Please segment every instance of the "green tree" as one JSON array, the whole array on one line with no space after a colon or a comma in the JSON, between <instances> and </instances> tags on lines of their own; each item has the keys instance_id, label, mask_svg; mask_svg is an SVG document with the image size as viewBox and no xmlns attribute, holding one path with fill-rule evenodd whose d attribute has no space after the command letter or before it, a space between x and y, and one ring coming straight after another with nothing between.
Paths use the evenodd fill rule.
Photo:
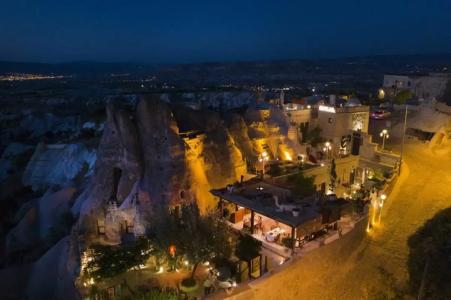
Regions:
<instances>
[{"instance_id":1,"label":"green tree","mask_svg":"<svg viewBox=\"0 0 451 300\"><path fill-rule=\"evenodd\" d=\"M293 186L292 191L292 193L296 196L300 198L303 198L311 195L316 192L316 188L314 182L314 176L310 177L306 176L301 172L297 173L288 177L288 182Z\"/></svg>"},{"instance_id":2,"label":"green tree","mask_svg":"<svg viewBox=\"0 0 451 300\"><path fill-rule=\"evenodd\" d=\"M330 189L331 191L335 191L336 185L336 181L337 177L336 168L335 160L333 159L332 158L330 173Z\"/></svg>"},{"instance_id":3,"label":"green tree","mask_svg":"<svg viewBox=\"0 0 451 300\"><path fill-rule=\"evenodd\" d=\"M429 220L410 237L408 241L409 251L408 265L409 275L409 287L414 294L419 294L418 298L427 299L451 299L451 287L450 283L451 271L451 206L437 213L433 218Z\"/></svg>"},{"instance_id":4,"label":"green tree","mask_svg":"<svg viewBox=\"0 0 451 300\"><path fill-rule=\"evenodd\" d=\"M199 264L202 262L220 258L230 258L232 251L230 240L230 230L228 226L222 222L214 215L201 216L197 205L193 204L182 207L182 210L180 231L178 235L178 247L181 251L194 266L190 278L192 281Z\"/></svg>"},{"instance_id":5,"label":"green tree","mask_svg":"<svg viewBox=\"0 0 451 300\"><path fill-rule=\"evenodd\" d=\"M155 257L157 266L157 268L165 261L177 259L175 258L179 255L178 250L175 255L176 257L172 257L169 252L170 246L176 246L178 240L179 232L179 225L177 220L177 216L170 214L168 208L164 206L156 207L155 210L154 217L151 223L151 228L148 236L154 246L151 255Z\"/></svg>"},{"instance_id":6,"label":"green tree","mask_svg":"<svg viewBox=\"0 0 451 300\"><path fill-rule=\"evenodd\" d=\"M302 136L302 140L301 141L302 143L306 143L308 139L308 130L309 128L308 123L301 123L299 127L300 132Z\"/></svg>"},{"instance_id":7,"label":"green tree","mask_svg":"<svg viewBox=\"0 0 451 300\"><path fill-rule=\"evenodd\" d=\"M411 99L413 95L411 94L413 93L408 90L401 90L396 94L394 98L394 102L398 104L403 104L407 101Z\"/></svg>"},{"instance_id":8,"label":"green tree","mask_svg":"<svg viewBox=\"0 0 451 300\"><path fill-rule=\"evenodd\" d=\"M323 142L323 138L321 136L322 129L318 126L317 126L311 130L307 135L307 142L313 146L314 147Z\"/></svg>"},{"instance_id":9,"label":"green tree","mask_svg":"<svg viewBox=\"0 0 451 300\"><path fill-rule=\"evenodd\" d=\"M92 260L87 263L86 271L88 276L92 277L98 280L114 277L140 265L145 264L150 255L152 248L151 242L147 238L141 237L132 243L123 245L116 245L112 246L106 245L94 245L91 247L92 253Z\"/></svg>"},{"instance_id":10,"label":"green tree","mask_svg":"<svg viewBox=\"0 0 451 300\"><path fill-rule=\"evenodd\" d=\"M238 240L237 245L235 250L235 254L240 260L245 261L250 265L251 260L260 255L260 253L262 245L261 241L259 241L255 239L251 236L244 234L246 235L241 235ZM251 271L249 267L249 276Z\"/></svg>"},{"instance_id":11,"label":"green tree","mask_svg":"<svg viewBox=\"0 0 451 300\"><path fill-rule=\"evenodd\" d=\"M146 291L138 292L132 295L123 296L118 299L123 300L177 300L181 298L176 294L172 292L162 291L158 289L154 288L153 288L148 291Z\"/></svg>"}]
</instances>

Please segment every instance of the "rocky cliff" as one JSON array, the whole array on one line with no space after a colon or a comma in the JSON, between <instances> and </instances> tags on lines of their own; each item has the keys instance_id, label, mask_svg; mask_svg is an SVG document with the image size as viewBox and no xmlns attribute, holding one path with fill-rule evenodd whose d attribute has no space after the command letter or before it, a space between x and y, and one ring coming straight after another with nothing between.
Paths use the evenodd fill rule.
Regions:
<instances>
[{"instance_id":1,"label":"rocky cliff","mask_svg":"<svg viewBox=\"0 0 451 300\"><path fill-rule=\"evenodd\" d=\"M97 153L97 159L92 180L78 198L72 210L76 215L80 215L83 223L90 228L90 232L95 235L95 224L117 227L113 230L106 228L107 234L102 238L114 242L120 241L118 237L126 226L132 224L136 219L137 210L141 216L151 217L153 205L166 205L171 206L187 202L196 201L203 212L216 205L208 190L237 181L246 173L246 164L242 151L219 114L204 110L194 110L180 106L172 107L157 97L142 96L135 107L124 107L120 101L112 101L107 108L107 120ZM240 143L249 149L249 141L240 136ZM235 136L239 136L239 127L234 129ZM115 214L115 222L111 223L111 214ZM113 202L117 209L110 209Z\"/></svg>"},{"instance_id":2,"label":"rocky cliff","mask_svg":"<svg viewBox=\"0 0 451 300\"><path fill-rule=\"evenodd\" d=\"M272 155L276 156L286 135L286 119L276 111L266 111L252 108L244 115L229 113L219 113L204 109L192 109L185 106L172 104L160 100L160 96L142 96L135 102L112 99L106 107L107 116L102 136L94 156L95 165L85 170L84 175L91 174L90 178L73 188L80 164L64 160L57 164L48 175L52 175L46 184L54 183L66 189L59 191L51 190L44 196L23 209L23 218L10 233L7 239L8 250L32 248L28 241L39 243L43 240L49 240L51 231L59 226L61 217L66 215L69 210L78 220L70 235L54 245L32 265L27 276L28 283L26 293L52 297L47 291L48 287L41 283L37 274L50 263L50 257L56 255L56 266L52 272L62 278L61 289L73 279L73 272L77 269L78 253L93 243L118 244L130 237L143 234L153 218L153 212L156 205L172 207L183 203L196 202L203 213L217 205L209 191L240 180L247 172L247 163L253 166L262 150L262 142L275 147ZM63 263L67 256L71 258L70 266ZM61 166L69 166L65 172L59 173ZM69 154L84 153L84 151L68 151ZM52 290L53 295L59 295L60 290ZM48 158L52 156L42 154Z\"/></svg>"}]
</instances>

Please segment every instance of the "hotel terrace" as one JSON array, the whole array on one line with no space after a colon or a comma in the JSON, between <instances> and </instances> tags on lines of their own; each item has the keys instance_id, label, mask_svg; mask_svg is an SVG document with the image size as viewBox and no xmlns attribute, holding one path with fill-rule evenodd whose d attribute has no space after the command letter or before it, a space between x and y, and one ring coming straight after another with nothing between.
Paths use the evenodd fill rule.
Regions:
<instances>
[{"instance_id":1,"label":"hotel terrace","mask_svg":"<svg viewBox=\"0 0 451 300\"><path fill-rule=\"evenodd\" d=\"M219 207L222 217L235 229L250 234L255 238L263 242L263 246L281 255L294 254L296 248L300 248L307 241L325 232L329 229L337 230L340 218L351 213L350 202L346 200L325 196L320 197L318 193L301 199L293 195L290 188L264 180L254 178L245 182L230 185L225 188L211 190L212 194L219 198Z\"/></svg>"}]
</instances>

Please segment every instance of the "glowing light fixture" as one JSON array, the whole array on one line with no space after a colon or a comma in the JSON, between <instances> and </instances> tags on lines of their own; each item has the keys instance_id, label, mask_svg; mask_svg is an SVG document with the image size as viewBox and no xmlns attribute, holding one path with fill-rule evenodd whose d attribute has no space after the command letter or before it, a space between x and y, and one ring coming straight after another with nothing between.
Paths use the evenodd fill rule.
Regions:
<instances>
[{"instance_id":1,"label":"glowing light fixture","mask_svg":"<svg viewBox=\"0 0 451 300\"><path fill-rule=\"evenodd\" d=\"M291 161L292 159L292 157L288 151L284 151L284 156L285 154L286 160L287 160Z\"/></svg>"},{"instance_id":2,"label":"glowing light fixture","mask_svg":"<svg viewBox=\"0 0 451 300\"><path fill-rule=\"evenodd\" d=\"M336 112L334 107L322 105L320 105L318 109L318 110L323 112L334 113Z\"/></svg>"},{"instance_id":3,"label":"glowing light fixture","mask_svg":"<svg viewBox=\"0 0 451 300\"><path fill-rule=\"evenodd\" d=\"M383 140L382 141L382 149L384 149L385 144L385 140L389 138L388 130L387 129L383 129L380 133L380 138L381 136Z\"/></svg>"}]
</instances>

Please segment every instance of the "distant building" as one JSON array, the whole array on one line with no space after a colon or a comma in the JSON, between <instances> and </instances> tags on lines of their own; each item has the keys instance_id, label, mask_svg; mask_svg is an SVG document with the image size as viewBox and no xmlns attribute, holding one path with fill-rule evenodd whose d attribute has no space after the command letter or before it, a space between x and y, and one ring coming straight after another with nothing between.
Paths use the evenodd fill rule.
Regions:
<instances>
[{"instance_id":1,"label":"distant building","mask_svg":"<svg viewBox=\"0 0 451 300\"><path fill-rule=\"evenodd\" d=\"M321 105L318 109L318 124L322 131L321 133L324 138L334 141L338 144L341 139L355 131L366 133L368 132L369 116L369 107L361 105L360 104L357 99L350 99L347 104L343 106Z\"/></svg>"},{"instance_id":2,"label":"distant building","mask_svg":"<svg viewBox=\"0 0 451 300\"><path fill-rule=\"evenodd\" d=\"M431 73L427 75L384 75L383 89L385 93L389 96L393 96L398 92L402 90L408 90L412 92L412 94L419 98L437 98L442 95L446 87L448 81L451 80L451 74L445 73Z\"/></svg>"},{"instance_id":3,"label":"distant building","mask_svg":"<svg viewBox=\"0 0 451 300\"><path fill-rule=\"evenodd\" d=\"M284 105L284 110L288 117L290 121L290 124L296 126L305 126L305 125L309 126L312 121L312 110L310 105L303 105L291 103L289 104Z\"/></svg>"}]
</instances>

